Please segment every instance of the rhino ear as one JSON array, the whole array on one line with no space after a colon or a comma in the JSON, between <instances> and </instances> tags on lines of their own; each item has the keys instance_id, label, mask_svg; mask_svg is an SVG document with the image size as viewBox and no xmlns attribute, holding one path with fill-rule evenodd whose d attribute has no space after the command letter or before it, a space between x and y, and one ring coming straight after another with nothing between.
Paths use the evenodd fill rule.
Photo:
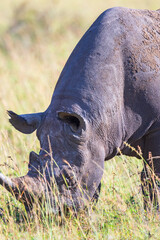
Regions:
<instances>
[{"instance_id":1,"label":"rhino ear","mask_svg":"<svg viewBox=\"0 0 160 240\"><path fill-rule=\"evenodd\" d=\"M12 111L7 111L8 114L10 118L9 121L17 130L23 133L28 134L32 133L33 132L38 128L41 123L42 119L44 113L43 112L39 113L27 114L22 115L18 115Z\"/></svg>"},{"instance_id":2,"label":"rhino ear","mask_svg":"<svg viewBox=\"0 0 160 240\"><path fill-rule=\"evenodd\" d=\"M81 129L84 129L85 131L85 123L82 117L79 115L75 113L61 112L57 112L58 114L58 118L62 121L66 123L71 127L69 128L73 131L72 132L76 133L81 132Z\"/></svg>"}]
</instances>

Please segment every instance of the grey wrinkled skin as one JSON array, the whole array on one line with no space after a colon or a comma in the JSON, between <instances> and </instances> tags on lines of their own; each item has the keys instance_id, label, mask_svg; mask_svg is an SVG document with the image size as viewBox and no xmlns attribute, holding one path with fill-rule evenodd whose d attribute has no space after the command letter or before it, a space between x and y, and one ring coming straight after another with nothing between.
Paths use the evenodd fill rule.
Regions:
<instances>
[{"instance_id":1,"label":"grey wrinkled skin","mask_svg":"<svg viewBox=\"0 0 160 240\"><path fill-rule=\"evenodd\" d=\"M40 199L44 196L54 202L54 198L52 192L48 186L52 183L53 174L60 193L60 198L68 206L78 209L83 207L85 203L85 199L90 200L97 196L96 191L100 185L104 167L104 161L110 159L118 154L118 149L124 154L130 156L139 156L123 143L126 142L137 149L138 145L141 149L144 159L148 161L148 153L152 152L155 173L158 177L160 173L159 157L160 153L160 50L160 11L136 10L118 7L110 9L101 14L84 35L75 48L69 58L60 76L53 94L51 102L47 110L43 113L18 115L9 110L10 120L11 124L18 130L24 133L31 133L37 129L37 136L40 142L40 151L38 156L33 151L30 155L29 171L27 175L21 178L11 179L12 185L4 176L0 176L0 183L10 191L14 193L18 200L22 201L27 206L32 203L27 197L31 192ZM17 188L26 193L25 196L19 196ZM144 167L142 174L142 181L144 181L146 176ZM67 185L63 178L67 179ZM151 200L154 197L152 192Z\"/></svg>"}]
</instances>

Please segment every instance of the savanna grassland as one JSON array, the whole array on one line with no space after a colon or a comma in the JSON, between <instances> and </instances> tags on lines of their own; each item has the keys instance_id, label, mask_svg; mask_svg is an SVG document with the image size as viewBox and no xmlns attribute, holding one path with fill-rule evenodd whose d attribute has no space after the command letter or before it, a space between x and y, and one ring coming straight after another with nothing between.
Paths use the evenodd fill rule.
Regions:
<instances>
[{"instance_id":1,"label":"savanna grassland","mask_svg":"<svg viewBox=\"0 0 160 240\"><path fill-rule=\"evenodd\" d=\"M32 150L38 152L39 144L35 134L29 135L24 135L15 130L9 123L6 110L12 110L20 114L33 112L44 111L48 106L58 77L65 63L71 52L80 38L100 13L106 9L115 6L123 6L133 8L146 8L154 10L160 8L159 1L130 0L114 1L98 0L32 0L6 0L0 2L0 171L8 176L20 176L26 174L27 170L29 152ZM151 210L149 214L144 211L140 183L140 172L142 169L142 160L133 159L122 156L106 162L100 198L96 206L91 207L87 212L81 212L77 218L71 215L67 216L63 221L57 216L50 215L44 216L43 211L40 216L35 210L34 218L29 221L23 208L14 198L0 186L0 207L3 208L3 216L0 220L0 239L23 239L30 240L53 239L91 239L107 239L111 240L126 239L160 239L160 218L157 213Z\"/></svg>"}]
</instances>

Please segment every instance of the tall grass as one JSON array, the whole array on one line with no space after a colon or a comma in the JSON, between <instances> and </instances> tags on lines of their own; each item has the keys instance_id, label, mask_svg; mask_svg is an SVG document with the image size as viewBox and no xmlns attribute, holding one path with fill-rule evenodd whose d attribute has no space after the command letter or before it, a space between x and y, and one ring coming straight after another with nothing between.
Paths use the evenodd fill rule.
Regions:
<instances>
[{"instance_id":1,"label":"tall grass","mask_svg":"<svg viewBox=\"0 0 160 240\"><path fill-rule=\"evenodd\" d=\"M0 171L9 176L18 176L23 175L27 172L28 158L28 153L33 149L38 152L39 144L35 134L26 136L13 129L9 124L7 118L6 110L12 110L18 113L25 113L42 111L46 109L49 104L56 82L66 60L79 39L99 14L107 8L115 6L124 6L132 8L144 8L155 9L159 8L159 1L116 0L118 1L75 0L62 1L56 0L36 0L32 1L22 0L6 0L0 2L0 83L1 87L0 96L0 118L1 122L0 127ZM65 223L62 224L61 220L57 216L51 215L46 216L45 214L40 216L35 212L33 219L28 219L24 209L13 197L1 187L0 205L3 209L3 215L0 226L0 239L77 239L160 239L160 231L159 216L154 211L146 214L143 208L143 204L140 183L140 173L142 169L142 161L135 159L120 156L105 163L105 171L102 183L102 191L97 205L85 212L81 212L77 218L71 215L65 218Z\"/></svg>"}]
</instances>

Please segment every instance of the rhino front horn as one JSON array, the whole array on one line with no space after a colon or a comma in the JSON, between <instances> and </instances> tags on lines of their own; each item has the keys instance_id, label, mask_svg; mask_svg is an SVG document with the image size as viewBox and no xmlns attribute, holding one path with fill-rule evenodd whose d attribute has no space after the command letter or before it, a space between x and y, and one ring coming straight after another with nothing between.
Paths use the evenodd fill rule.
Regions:
<instances>
[{"instance_id":1,"label":"rhino front horn","mask_svg":"<svg viewBox=\"0 0 160 240\"><path fill-rule=\"evenodd\" d=\"M28 175L22 176L24 177L19 177L11 179L5 176L1 173L0 174L0 184L14 196L16 197L16 199L25 205L27 211L30 210L31 210L35 197L38 197L39 200L43 191L42 188L42 181L40 181L40 179L32 177L31 177Z\"/></svg>"},{"instance_id":2,"label":"rhino front horn","mask_svg":"<svg viewBox=\"0 0 160 240\"><path fill-rule=\"evenodd\" d=\"M5 176L1 173L0 174L0 185L1 185L6 188L9 192L12 192L12 189L15 189L16 187L13 181L9 178Z\"/></svg>"},{"instance_id":3,"label":"rhino front horn","mask_svg":"<svg viewBox=\"0 0 160 240\"><path fill-rule=\"evenodd\" d=\"M25 176L20 178L15 178L11 179L5 176L1 173L0 174L0 184L13 195L16 195L14 196L18 199L21 193L24 192L25 187L24 186L24 182Z\"/></svg>"}]
</instances>

